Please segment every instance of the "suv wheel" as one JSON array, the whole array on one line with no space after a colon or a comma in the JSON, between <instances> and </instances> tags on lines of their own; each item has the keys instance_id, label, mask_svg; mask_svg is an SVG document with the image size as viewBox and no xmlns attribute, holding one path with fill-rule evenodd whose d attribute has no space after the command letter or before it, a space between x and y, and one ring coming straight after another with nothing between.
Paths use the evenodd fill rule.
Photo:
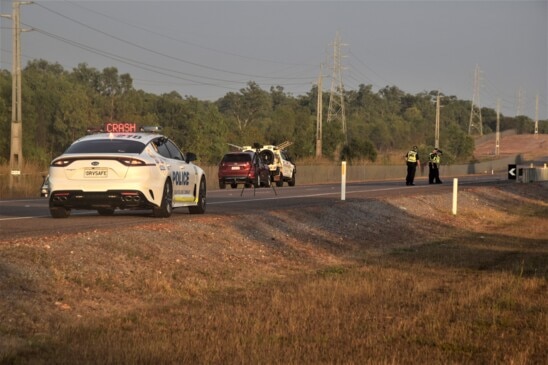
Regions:
<instances>
[{"instance_id":1,"label":"suv wheel","mask_svg":"<svg viewBox=\"0 0 548 365\"><path fill-rule=\"evenodd\" d=\"M279 178L278 182L277 180L276 182L276 186L278 187L282 187L283 185L284 180L283 179L283 174L280 173Z\"/></svg>"},{"instance_id":2,"label":"suv wheel","mask_svg":"<svg viewBox=\"0 0 548 365\"><path fill-rule=\"evenodd\" d=\"M296 177L295 171L293 171L291 179L288 181L288 185L291 186L295 186L296 180L295 181Z\"/></svg>"}]
</instances>

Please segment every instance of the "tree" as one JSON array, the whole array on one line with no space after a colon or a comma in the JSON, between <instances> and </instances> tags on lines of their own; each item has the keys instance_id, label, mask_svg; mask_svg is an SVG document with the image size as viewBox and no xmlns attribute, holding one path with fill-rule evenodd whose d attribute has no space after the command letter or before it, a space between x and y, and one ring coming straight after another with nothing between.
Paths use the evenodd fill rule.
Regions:
<instances>
[{"instance_id":1,"label":"tree","mask_svg":"<svg viewBox=\"0 0 548 365\"><path fill-rule=\"evenodd\" d=\"M217 102L217 104L221 113L233 116L236 123L236 128L241 132L252 125L257 122L259 118L263 117L269 114L272 108L272 100L269 94L260 88L256 83L251 81L246 88L241 89L239 94L231 92Z\"/></svg>"}]
</instances>

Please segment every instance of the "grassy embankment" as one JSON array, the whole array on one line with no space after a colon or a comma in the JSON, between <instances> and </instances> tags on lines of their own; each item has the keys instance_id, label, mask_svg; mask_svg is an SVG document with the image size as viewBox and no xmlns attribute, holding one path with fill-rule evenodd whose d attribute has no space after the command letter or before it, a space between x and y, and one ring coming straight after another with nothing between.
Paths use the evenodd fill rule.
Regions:
<instances>
[{"instance_id":1,"label":"grassy embankment","mask_svg":"<svg viewBox=\"0 0 548 365\"><path fill-rule=\"evenodd\" d=\"M240 217L205 217L157 222L127 230L99 231L53 237L38 237L0 243L0 290L4 299L0 307L0 364L92 364L273 363L286 364L355 363L425 364L468 363L545 364L548 360L547 273L548 251L545 230L548 211L545 201L498 193L483 196L472 192L462 196L462 204L484 202L487 209L462 209L455 225L449 213L438 213L436 222L423 221L413 235L396 234L394 243L381 238L399 230L397 223L422 219L398 208L402 200L391 203L345 203L330 208L331 216L354 216L365 221L375 213L368 208L375 205L382 216L381 223L341 238L327 228L323 231L295 212L275 212L255 229ZM300 217L291 230L282 233L277 229L289 218L285 215ZM545 185L529 185L533 189L546 189ZM314 223L324 219L314 215Z\"/></svg>"}]
</instances>

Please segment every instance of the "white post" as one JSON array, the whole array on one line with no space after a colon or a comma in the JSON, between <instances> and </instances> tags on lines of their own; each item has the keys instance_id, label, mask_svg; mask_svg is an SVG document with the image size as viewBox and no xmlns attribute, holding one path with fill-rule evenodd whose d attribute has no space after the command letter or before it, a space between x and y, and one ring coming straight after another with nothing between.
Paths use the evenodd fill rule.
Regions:
<instances>
[{"instance_id":1,"label":"white post","mask_svg":"<svg viewBox=\"0 0 548 365\"><path fill-rule=\"evenodd\" d=\"M345 201L345 196L346 178L346 161L342 161L341 170L341 200Z\"/></svg>"},{"instance_id":2,"label":"white post","mask_svg":"<svg viewBox=\"0 0 548 365\"><path fill-rule=\"evenodd\" d=\"M457 214L457 200L458 182L458 178L454 178L453 181L453 199L452 210L452 214L455 215Z\"/></svg>"}]
</instances>

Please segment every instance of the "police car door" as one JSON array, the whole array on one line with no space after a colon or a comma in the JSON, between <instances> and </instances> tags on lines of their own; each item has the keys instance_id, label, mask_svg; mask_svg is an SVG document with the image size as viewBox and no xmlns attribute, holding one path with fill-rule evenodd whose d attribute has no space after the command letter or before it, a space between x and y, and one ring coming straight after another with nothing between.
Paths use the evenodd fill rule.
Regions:
<instances>
[{"instance_id":1,"label":"police car door","mask_svg":"<svg viewBox=\"0 0 548 365\"><path fill-rule=\"evenodd\" d=\"M184 156L179 149L173 142L168 140L166 144L171 156L171 174L173 185L173 190L174 194L173 199L174 205L191 202L194 200L193 192L194 190L194 183L195 177L190 165L184 160Z\"/></svg>"}]
</instances>

